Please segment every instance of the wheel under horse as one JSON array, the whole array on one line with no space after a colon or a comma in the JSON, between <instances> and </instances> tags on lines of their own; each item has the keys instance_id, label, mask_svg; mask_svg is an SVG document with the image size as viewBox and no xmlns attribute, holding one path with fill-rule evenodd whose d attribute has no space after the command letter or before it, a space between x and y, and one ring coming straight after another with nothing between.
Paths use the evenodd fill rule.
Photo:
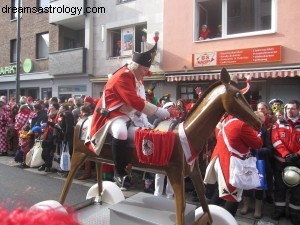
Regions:
<instances>
[{"instance_id":1,"label":"wheel under horse","mask_svg":"<svg viewBox=\"0 0 300 225\"><path fill-rule=\"evenodd\" d=\"M208 137L214 130L221 117L226 112L249 124L255 129L259 129L261 124L243 95L235 83L231 81L227 71L224 67L221 72L221 80L216 82L210 86L201 98L197 102L188 115L182 126L190 146L198 153ZM185 196L184 177L190 177L193 183L204 213L194 224L212 224L212 219L210 211L204 195L205 189L201 175L197 158L192 165L188 164L185 157L179 134L179 125L174 129L175 137L175 142L172 154L168 165L164 166L154 166L140 163L137 156L136 149L132 148L129 156L132 167L141 170L158 173L162 173L168 176L174 191L176 214L176 225L185 225L184 217L185 207ZM98 171L97 176L99 197L103 191L102 181L102 164L105 163L113 164L112 152L109 145L104 145L100 155L96 155L85 146L83 142L79 137L81 123L76 125L74 136L74 142L73 153L71 161L71 167L60 198L60 203L63 204L65 200L75 174L80 165L87 159L96 161Z\"/></svg>"}]
</instances>

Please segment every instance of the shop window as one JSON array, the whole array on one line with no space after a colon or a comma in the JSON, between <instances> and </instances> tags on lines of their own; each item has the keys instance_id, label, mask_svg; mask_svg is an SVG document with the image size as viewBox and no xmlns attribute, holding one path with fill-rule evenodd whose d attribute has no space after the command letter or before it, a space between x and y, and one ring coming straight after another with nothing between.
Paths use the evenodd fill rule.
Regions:
<instances>
[{"instance_id":1,"label":"shop window","mask_svg":"<svg viewBox=\"0 0 300 225\"><path fill-rule=\"evenodd\" d=\"M145 24L141 24L143 25L139 25L123 28L113 29L108 31L110 38L111 44L110 57L128 56L132 54L134 52L132 51L141 52L143 44L145 43L147 38L147 32L146 34L147 25Z\"/></svg>"},{"instance_id":2,"label":"shop window","mask_svg":"<svg viewBox=\"0 0 300 225\"><path fill-rule=\"evenodd\" d=\"M17 12L13 12L11 9L11 20L16 20L18 15L18 13ZM14 7L18 7L18 0L11 0L11 6ZM20 6L22 6L22 0L20 0ZM20 18L21 16L23 14L20 14Z\"/></svg>"},{"instance_id":3,"label":"shop window","mask_svg":"<svg viewBox=\"0 0 300 225\"><path fill-rule=\"evenodd\" d=\"M262 34L275 32L275 6L276 0L195 0L195 28L194 26L195 34L195 41L201 40L201 32L203 25L206 25L210 31L208 37L205 39L222 38L227 38Z\"/></svg>"},{"instance_id":4,"label":"shop window","mask_svg":"<svg viewBox=\"0 0 300 225\"><path fill-rule=\"evenodd\" d=\"M179 88L179 98L185 100L188 104L188 102L197 100L198 98L198 94L197 94L195 89L198 87L202 88L201 89L202 95L206 89L213 83L213 81L209 83L193 84L180 85Z\"/></svg>"},{"instance_id":5,"label":"shop window","mask_svg":"<svg viewBox=\"0 0 300 225\"><path fill-rule=\"evenodd\" d=\"M16 63L17 59L17 40L15 39L13 40L11 40L10 43L10 63Z\"/></svg>"},{"instance_id":6,"label":"shop window","mask_svg":"<svg viewBox=\"0 0 300 225\"><path fill-rule=\"evenodd\" d=\"M42 100L46 99L50 99L52 96L52 88L41 88L41 98Z\"/></svg>"},{"instance_id":7,"label":"shop window","mask_svg":"<svg viewBox=\"0 0 300 225\"><path fill-rule=\"evenodd\" d=\"M44 33L42 34L37 34L37 59L44 58L48 58L49 41L49 33Z\"/></svg>"},{"instance_id":8,"label":"shop window","mask_svg":"<svg viewBox=\"0 0 300 225\"><path fill-rule=\"evenodd\" d=\"M37 0L37 6L40 7L44 7L42 8L47 7L49 6L49 0Z\"/></svg>"}]
</instances>

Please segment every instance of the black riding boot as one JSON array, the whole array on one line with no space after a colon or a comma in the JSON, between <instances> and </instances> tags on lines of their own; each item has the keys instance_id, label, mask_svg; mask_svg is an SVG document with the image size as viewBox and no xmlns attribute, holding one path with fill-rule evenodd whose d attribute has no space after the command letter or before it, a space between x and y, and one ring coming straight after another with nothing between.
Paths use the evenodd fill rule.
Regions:
<instances>
[{"instance_id":1,"label":"black riding boot","mask_svg":"<svg viewBox=\"0 0 300 225\"><path fill-rule=\"evenodd\" d=\"M115 166L115 171L113 179L116 183L121 189L122 190L127 190L127 189L129 185L126 179L128 174L127 174L126 170L125 170L128 163L127 159L128 157L128 153L127 140L121 140L113 138L112 139L112 150L113 158Z\"/></svg>"}]
</instances>

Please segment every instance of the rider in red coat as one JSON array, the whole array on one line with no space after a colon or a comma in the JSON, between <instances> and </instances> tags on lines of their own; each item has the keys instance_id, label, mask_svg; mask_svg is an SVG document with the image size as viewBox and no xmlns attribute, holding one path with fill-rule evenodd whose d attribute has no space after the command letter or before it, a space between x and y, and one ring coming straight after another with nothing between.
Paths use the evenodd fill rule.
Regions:
<instances>
[{"instance_id":1,"label":"rider in red coat","mask_svg":"<svg viewBox=\"0 0 300 225\"><path fill-rule=\"evenodd\" d=\"M145 96L145 90L143 84L143 77L149 73L149 69L154 58L157 47L157 43L156 43L154 47L148 51L143 53L134 53L132 61L129 65L125 65L116 72L112 76L108 81L104 89L102 97L99 100L92 118L92 122L88 132L87 133L86 144L92 151L99 155L108 132L112 135L112 146L113 158L115 165L114 181L121 187L123 187L125 179L124 179L127 174L125 170L128 161L126 161L127 151L127 139L128 135L127 126L130 116L133 111L137 111L145 114L149 116L155 115L161 118L165 118L170 117L170 113L165 109L160 108L146 101L139 93L143 92ZM158 37L155 41L157 42Z\"/></svg>"}]
</instances>

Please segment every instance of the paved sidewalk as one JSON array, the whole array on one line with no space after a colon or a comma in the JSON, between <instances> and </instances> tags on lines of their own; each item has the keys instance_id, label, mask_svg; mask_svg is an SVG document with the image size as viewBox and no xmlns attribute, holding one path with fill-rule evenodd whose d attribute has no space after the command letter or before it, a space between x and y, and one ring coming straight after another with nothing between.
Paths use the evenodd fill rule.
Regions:
<instances>
[{"instance_id":1,"label":"paved sidewalk","mask_svg":"<svg viewBox=\"0 0 300 225\"><path fill-rule=\"evenodd\" d=\"M265 202L263 204L263 218L259 220L255 220L253 216L254 212L254 199L253 199L248 215L240 215L240 210L239 208L235 218L239 225L292 225L288 218L282 218L278 221L273 221L270 217L273 211L273 205ZM125 198L127 198L139 192L143 192L143 185L141 182L137 182L129 191L123 191ZM50 173L42 172L38 171L37 168L26 168L25 170L35 173L44 175L47 174L47 176L52 177L57 179L61 179L65 180L66 178L60 176L59 174L51 172ZM0 156L0 163L10 166L16 167L20 164L15 162L13 157L9 156ZM90 187L96 183L95 176L90 179L84 180L82 181L76 179L72 182L83 185ZM191 204L198 204L191 201L192 197L191 193L186 193L186 201ZM79 169L77 177L83 172ZM240 202L240 208L243 205Z\"/></svg>"}]
</instances>

